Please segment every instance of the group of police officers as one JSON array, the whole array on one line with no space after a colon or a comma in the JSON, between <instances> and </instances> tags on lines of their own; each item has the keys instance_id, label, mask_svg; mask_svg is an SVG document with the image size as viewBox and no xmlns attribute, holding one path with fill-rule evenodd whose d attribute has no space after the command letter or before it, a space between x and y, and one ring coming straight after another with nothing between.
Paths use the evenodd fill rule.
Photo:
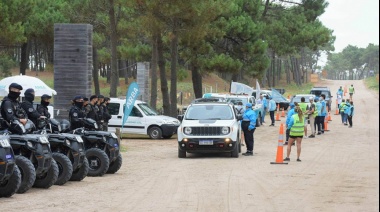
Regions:
<instances>
[{"instance_id":1,"label":"group of police officers","mask_svg":"<svg viewBox=\"0 0 380 212\"><path fill-rule=\"evenodd\" d=\"M11 83L9 86L9 92L7 96L2 99L1 106L1 129L9 129L11 121L17 120L24 125L25 125L28 119L32 121L38 128L38 120L43 119L50 119L50 114L48 110L48 106L50 103L51 96L45 94L41 96L41 101L36 108L32 105L35 97L35 91L31 87L24 92L24 100L20 103L18 99L24 87L16 83ZM69 112L70 129L75 129L83 126L82 123L81 118L91 118L97 122L99 131L108 131L108 121L112 118L108 110L108 105L110 101L110 98L99 95L92 95L88 103L88 99L81 96L75 96L72 102L72 106Z\"/></svg>"}]
</instances>

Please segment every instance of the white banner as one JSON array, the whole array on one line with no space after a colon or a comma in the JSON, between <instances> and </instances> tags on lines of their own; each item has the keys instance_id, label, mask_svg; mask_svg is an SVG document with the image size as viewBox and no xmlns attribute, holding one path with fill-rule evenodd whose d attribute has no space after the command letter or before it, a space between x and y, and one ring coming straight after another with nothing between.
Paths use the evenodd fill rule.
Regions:
<instances>
[{"instance_id":1,"label":"white banner","mask_svg":"<svg viewBox=\"0 0 380 212\"><path fill-rule=\"evenodd\" d=\"M256 97L254 98L258 99L260 96L261 89L259 83L257 79L256 81Z\"/></svg>"},{"instance_id":2,"label":"white banner","mask_svg":"<svg viewBox=\"0 0 380 212\"><path fill-rule=\"evenodd\" d=\"M245 94L252 95L252 93L254 90L253 88L249 86L242 83L235 82L231 82L230 93L235 94Z\"/></svg>"}]
</instances>

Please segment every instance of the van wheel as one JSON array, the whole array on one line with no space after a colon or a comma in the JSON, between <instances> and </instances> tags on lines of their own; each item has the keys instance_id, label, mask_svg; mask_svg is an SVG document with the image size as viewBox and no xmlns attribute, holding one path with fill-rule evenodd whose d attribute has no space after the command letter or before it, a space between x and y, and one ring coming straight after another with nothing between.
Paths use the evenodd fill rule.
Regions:
<instances>
[{"instance_id":1,"label":"van wheel","mask_svg":"<svg viewBox=\"0 0 380 212\"><path fill-rule=\"evenodd\" d=\"M162 136L162 131L159 127L155 126L154 126L150 128L148 132L149 137L152 139L160 139Z\"/></svg>"}]
</instances>

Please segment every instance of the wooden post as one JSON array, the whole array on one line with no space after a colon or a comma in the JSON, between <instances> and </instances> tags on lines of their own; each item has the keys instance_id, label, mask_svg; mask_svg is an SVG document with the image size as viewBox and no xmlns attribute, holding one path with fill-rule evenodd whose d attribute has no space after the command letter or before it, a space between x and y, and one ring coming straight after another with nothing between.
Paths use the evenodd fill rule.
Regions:
<instances>
[{"instance_id":1,"label":"wooden post","mask_svg":"<svg viewBox=\"0 0 380 212\"><path fill-rule=\"evenodd\" d=\"M120 128L116 128L116 132L115 133L120 140L122 139L121 134Z\"/></svg>"}]
</instances>

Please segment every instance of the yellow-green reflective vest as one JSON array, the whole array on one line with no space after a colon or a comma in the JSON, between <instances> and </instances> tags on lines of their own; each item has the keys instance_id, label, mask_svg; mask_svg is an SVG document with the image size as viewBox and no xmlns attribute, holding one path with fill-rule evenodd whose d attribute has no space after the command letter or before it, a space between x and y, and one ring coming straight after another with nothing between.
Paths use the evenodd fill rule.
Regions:
<instances>
[{"instance_id":1,"label":"yellow-green reflective vest","mask_svg":"<svg viewBox=\"0 0 380 212\"><path fill-rule=\"evenodd\" d=\"M304 102L300 102L302 103L299 103L299 106L303 113L304 115L306 113L308 104Z\"/></svg>"},{"instance_id":2,"label":"yellow-green reflective vest","mask_svg":"<svg viewBox=\"0 0 380 212\"><path fill-rule=\"evenodd\" d=\"M346 103L344 102L342 102L339 106L339 110L340 112L344 112L345 107Z\"/></svg>"},{"instance_id":3,"label":"yellow-green reflective vest","mask_svg":"<svg viewBox=\"0 0 380 212\"><path fill-rule=\"evenodd\" d=\"M354 87L349 87L349 93L353 93L354 91Z\"/></svg>"},{"instance_id":4,"label":"yellow-green reflective vest","mask_svg":"<svg viewBox=\"0 0 380 212\"><path fill-rule=\"evenodd\" d=\"M298 114L295 114L291 117L294 119L294 123L290 130L290 135L293 136L303 136L304 132L304 118L301 119L303 120L300 120Z\"/></svg>"},{"instance_id":5,"label":"yellow-green reflective vest","mask_svg":"<svg viewBox=\"0 0 380 212\"><path fill-rule=\"evenodd\" d=\"M316 103L315 102L311 103L314 105L314 113L312 114L314 118L315 117L318 115L317 106L316 108Z\"/></svg>"}]
</instances>

